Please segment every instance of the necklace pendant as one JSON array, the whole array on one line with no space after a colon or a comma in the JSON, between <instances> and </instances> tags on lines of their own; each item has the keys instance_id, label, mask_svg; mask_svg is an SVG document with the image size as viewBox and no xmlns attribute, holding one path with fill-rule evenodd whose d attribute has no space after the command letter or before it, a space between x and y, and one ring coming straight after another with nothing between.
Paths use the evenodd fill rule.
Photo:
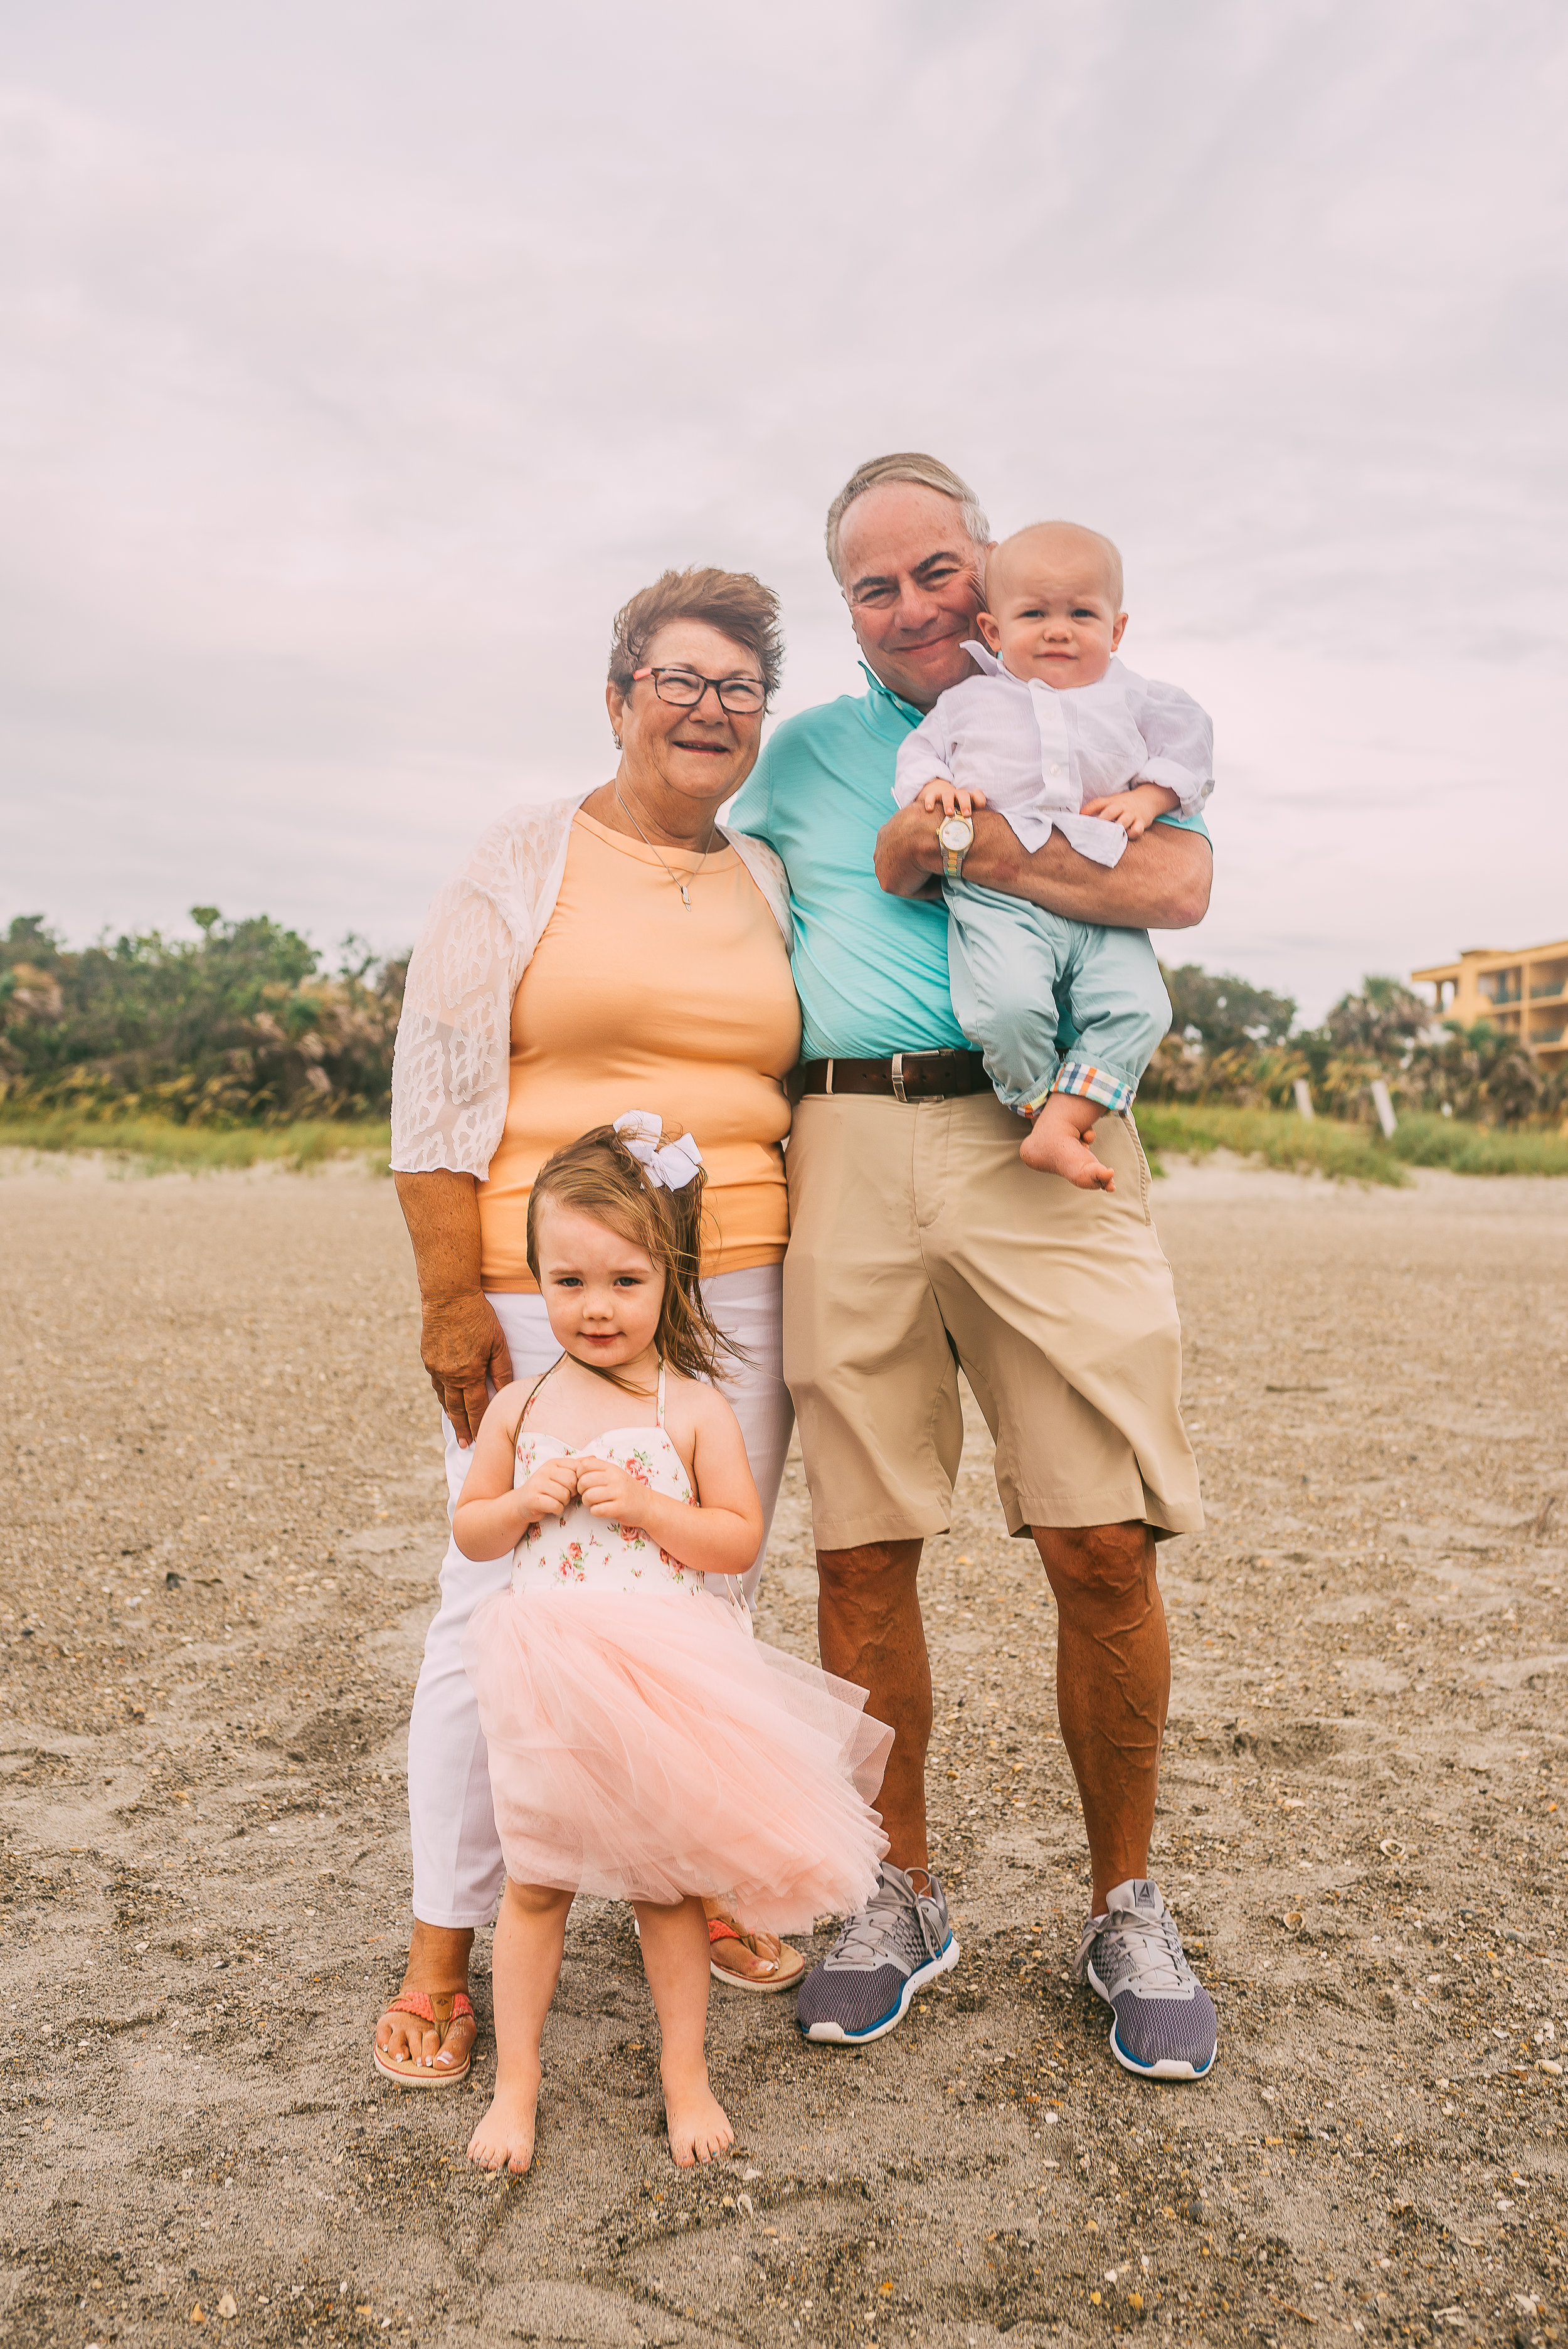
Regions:
<instances>
[{"instance_id":1,"label":"necklace pendant","mask_svg":"<svg viewBox=\"0 0 1568 2349\"><path fill-rule=\"evenodd\" d=\"M687 885L683 883L680 886L680 894L683 904L686 908L690 908L691 901Z\"/></svg>"}]
</instances>

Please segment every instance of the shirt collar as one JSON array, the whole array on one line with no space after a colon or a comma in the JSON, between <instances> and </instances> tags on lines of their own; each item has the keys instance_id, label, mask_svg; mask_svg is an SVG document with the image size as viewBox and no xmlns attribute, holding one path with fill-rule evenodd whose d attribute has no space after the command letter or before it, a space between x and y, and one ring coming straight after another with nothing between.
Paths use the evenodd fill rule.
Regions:
<instances>
[{"instance_id":1,"label":"shirt collar","mask_svg":"<svg viewBox=\"0 0 1568 2349\"><path fill-rule=\"evenodd\" d=\"M860 664L870 689L868 698L872 718L895 713L910 726L918 726L923 720L924 713L895 693L861 660Z\"/></svg>"}]
</instances>

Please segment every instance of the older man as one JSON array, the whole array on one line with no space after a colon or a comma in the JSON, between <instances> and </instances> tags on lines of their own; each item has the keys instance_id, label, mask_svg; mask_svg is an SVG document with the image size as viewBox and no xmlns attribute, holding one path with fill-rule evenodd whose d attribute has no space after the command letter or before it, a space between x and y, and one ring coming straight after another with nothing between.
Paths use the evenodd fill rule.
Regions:
<instances>
[{"instance_id":1,"label":"older man","mask_svg":"<svg viewBox=\"0 0 1568 2349\"><path fill-rule=\"evenodd\" d=\"M1089 922L1140 928L1188 926L1206 912L1212 857L1202 821L1162 820L1107 871L1075 854L1058 833L1031 855L1002 818L981 811L972 837L938 841L939 818L914 805L894 815L891 795L899 745L944 689L966 677L988 527L972 491L935 459L905 453L862 465L829 509L827 546L862 654L868 690L809 710L778 730L735 807L736 826L769 841L787 865L795 925L794 972L804 1020L799 1095L788 1157L792 1233L785 1272L785 1374L796 1403L813 1512L822 1662L868 1691L869 1710L897 1730L881 1802L891 1847L878 1889L801 1989L799 2014L808 2038L858 2045L895 2027L920 1986L957 1961L944 1895L929 1868L923 1777L933 1694L916 1582L924 1537L947 1529L962 1442L960 1364L996 1439L996 1481L1010 1532L1034 1539L1058 1609L1057 1710L1083 1806L1094 1884L1078 1971L1114 2009L1111 2048L1123 2066L1150 2077L1202 2078L1216 2057L1216 2018L1147 1867L1169 1683L1169 1647L1155 1570L1156 1538L1202 1526L1197 1472L1179 1413L1180 1336L1171 1284L1149 1215L1147 1174L1130 1116L1105 1118L1098 1145L1118 1177L1113 1194L1082 1191L1021 1163L1018 1121L997 1102L954 1015L948 988L946 917L934 877L961 864L965 878Z\"/></svg>"}]
</instances>

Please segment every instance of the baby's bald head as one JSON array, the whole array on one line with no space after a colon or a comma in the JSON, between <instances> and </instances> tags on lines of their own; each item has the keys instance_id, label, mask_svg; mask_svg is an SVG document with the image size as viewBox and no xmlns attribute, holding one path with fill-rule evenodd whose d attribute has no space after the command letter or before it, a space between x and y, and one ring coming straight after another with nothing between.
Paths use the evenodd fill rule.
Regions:
<instances>
[{"instance_id":1,"label":"baby's bald head","mask_svg":"<svg viewBox=\"0 0 1568 2349\"><path fill-rule=\"evenodd\" d=\"M1121 559L1117 546L1104 534L1068 522L1048 521L1027 526L996 545L988 557L985 581L988 605L995 611L998 599L1038 574L1064 585L1094 583L1109 601L1112 613L1120 612L1124 581Z\"/></svg>"},{"instance_id":2,"label":"baby's bald head","mask_svg":"<svg viewBox=\"0 0 1568 2349\"><path fill-rule=\"evenodd\" d=\"M979 635L1014 677L1040 679L1057 689L1092 684L1105 675L1126 626L1121 559L1114 543L1103 534L1067 522L1045 522L1029 526L1006 540L988 555L985 576L986 607L975 618Z\"/></svg>"}]
</instances>

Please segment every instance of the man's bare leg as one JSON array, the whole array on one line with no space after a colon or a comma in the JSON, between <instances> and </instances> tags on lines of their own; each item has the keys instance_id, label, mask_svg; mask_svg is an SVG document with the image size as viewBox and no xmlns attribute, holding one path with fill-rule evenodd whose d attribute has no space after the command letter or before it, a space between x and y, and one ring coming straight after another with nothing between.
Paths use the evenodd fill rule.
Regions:
<instances>
[{"instance_id":1,"label":"man's bare leg","mask_svg":"<svg viewBox=\"0 0 1568 2349\"><path fill-rule=\"evenodd\" d=\"M826 1670L868 1691L868 1713L896 1732L877 1804L891 1847L864 1907L846 1920L833 1948L805 1979L796 2008L799 2025L810 2041L861 2045L897 2027L921 1987L958 1962L944 1891L929 1869L924 1774L933 1715L930 1668L917 1591L922 1543L908 1540L820 1554L819 1640Z\"/></svg>"},{"instance_id":2,"label":"man's bare leg","mask_svg":"<svg viewBox=\"0 0 1568 2349\"><path fill-rule=\"evenodd\" d=\"M400 1994L468 1992L469 1955L474 1937L472 1930L436 1927L415 1920ZM375 2044L388 2062L397 2062L399 2050L407 2053L412 2064L422 2064L433 2069L459 2068L471 2052L478 2032L472 2017L453 2017L444 2051L438 2033L412 2013L383 2014L375 2036Z\"/></svg>"},{"instance_id":3,"label":"man's bare leg","mask_svg":"<svg viewBox=\"0 0 1568 2349\"><path fill-rule=\"evenodd\" d=\"M1155 1807L1160 1754L1169 1705L1170 1654L1166 1623L1157 1581L1155 1542L1147 1525L1137 1521L1087 1528L1032 1529L1058 1609L1057 1702L1062 1733L1080 1794L1093 1873L1093 1914L1102 1914L1108 1891L1131 1878L1146 1877Z\"/></svg>"},{"instance_id":4,"label":"man's bare leg","mask_svg":"<svg viewBox=\"0 0 1568 2349\"><path fill-rule=\"evenodd\" d=\"M878 1801L892 1865L905 1871L928 1868L925 1765L933 1717L931 1673L916 1583L923 1546L918 1539L868 1545L851 1549L818 1552L820 1652L823 1669L868 1691L867 1713L894 1728L895 1737Z\"/></svg>"},{"instance_id":5,"label":"man's bare leg","mask_svg":"<svg viewBox=\"0 0 1568 2349\"><path fill-rule=\"evenodd\" d=\"M1088 1528L1033 1530L1058 1608L1058 1713L1082 1802L1093 1875L1092 1903L1074 1971L1115 2013L1110 2050L1125 2069L1145 2078L1198 2081L1208 2076L1218 2057L1218 2023L1212 2002L1186 1961L1176 1922L1148 1875L1160 1754L1169 1704L1170 1664L1167 1630L1156 1578L1154 1541L1148 1526L1137 1521Z\"/></svg>"}]
</instances>

